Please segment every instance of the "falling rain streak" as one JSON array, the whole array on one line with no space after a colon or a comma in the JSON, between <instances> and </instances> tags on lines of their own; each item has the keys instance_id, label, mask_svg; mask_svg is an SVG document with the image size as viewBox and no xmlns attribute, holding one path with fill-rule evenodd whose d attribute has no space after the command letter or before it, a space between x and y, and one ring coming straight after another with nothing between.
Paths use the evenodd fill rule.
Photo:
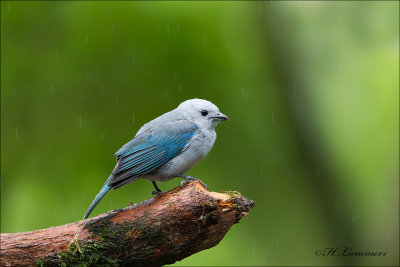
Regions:
<instances>
[{"instance_id":1,"label":"falling rain streak","mask_svg":"<svg viewBox=\"0 0 400 267\"><path fill-rule=\"evenodd\" d=\"M263 13L263 5L261 4L263 4L260 0L258 8L258 13L261 14Z\"/></svg>"},{"instance_id":2,"label":"falling rain streak","mask_svg":"<svg viewBox=\"0 0 400 267\"><path fill-rule=\"evenodd\" d=\"M272 111L271 116L271 120L273 124L274 121L274 115Z\"/></svg>"},{"instance_id":3,"label":"falling rain streak","mask_svg":"<svg viewBox=\"0 0 400 267\"><path fill-rule=\"evenodd\" d=\"M167 28L167 32L169 36L170 34L170 28L168 23Z\"/></svg>"},{"instance_id":4,"label":"falling rain streak","mask_svg":"<svg viewBox=\"0 0 400 267\"><path fill-rule=\"evenodd\" d=\"M260 175L263 176L264 174L264 166L262 165L260 165Z\"/></svg>"},{"instance_id":5,"label":"falling rain streak","mask_svg":"<svg viewBox=\"0 0 400 267\"><path fill-rule=\"evenodd\" d=\"M180 25L178 23L177 28L177 34L180 34Z\"/></svg>"},{"instance_id":6,"label":"falling rain streak","mask_svg":"<svg viewBox=\"0 0 400 267\"><path fill-rule=\"evenodd\" d=\"M115 103L118 104L118 96L116 96L115 99Z\"/></svg>"},{"instance_id":7,"label":"falling rain streak","mask_svg":"<svg viewBox=\"0 0 400 267\"><path fill-rule=\"evenodd\" d=\"M202 35L202 43L203 45L206 44L208 39L207 35Z\"/></svg>"},{"instance_id":8,"label":"falling rain streak","mask_svg":"<svg viewBox=\"0 0 400 267\"><path fill-rule=\"evenodd\" d=\"M16 129L16 140L18 140L19 136L19 132L17 127Z\"/></svg>"},{"instance_id":9,"label":"falling rain streak","mask_svg":"<svg viewBox=\"0 0 400 267\"><path fill-rule=\"evenodd\" d=\"M292 170L290 169L288 169L288 177L291 178L292 176Z\"/></svg>"},{"instance_id":10,"label":"falling rain streak","mask_svg":"<svg viewBox=\"0 0 400 267\"><path fill-rule=\"evenodd\" d=\"M86 43L88 43L88 34L86 34L85 37Z\"/></svg>"},{"instance_id":11,"label":"falling rain streak","mask_svg":"<svg viewBox=\"0 0 400 267\"><path fill-rule=\"evenodd\" d=\"M51 92L54 93L54 83L52 83L51 86Z\"/></svg>"},{"instance_id":12,"label":"falling rain streak","mask_svg":"<svg viewBox=\"0 0 400 267\"><path fill-rule=\"evenodd\" d=\"M178 92L181 93L182 93L182 87L181 83L178 83Z\"/></svg>"},{"instance_id":13,"label":"falling rain streak","mask_svg":"<svg viewBox=\"0 0 400 267\"><path fill-rule=\"evenodd\" d=\"M79 116L79 126L82 127L82 116Z\"/></svg>"},{"instance_id":14,"label":"falling rain streak","mask_svg":"<svg viewBox=\"0 0 400 267\"><path fill-rule=\"evenodd\" d=\"M132 122L134 125L135 121L135 115L136 114L132 113Z\"/></svg>"}]
</instances>

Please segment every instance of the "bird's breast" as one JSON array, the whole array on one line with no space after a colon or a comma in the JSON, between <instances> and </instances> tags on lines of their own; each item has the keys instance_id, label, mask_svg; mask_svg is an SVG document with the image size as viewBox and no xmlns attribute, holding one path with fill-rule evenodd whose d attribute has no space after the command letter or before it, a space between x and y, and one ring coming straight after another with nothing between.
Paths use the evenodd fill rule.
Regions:
<instances>
[{"instance_id":1,"label":"bird's breast","mask_svg":"<svg viewBox=\"0 0 400 267\"><path fill-rule=\"evenodd\" d=\"M215 131L210 133L199 131L190 139L187 147L178 155L161 167L154 173L143 178L153 181L165 181L169 180L173 178L177 175L183 174L189 170L208 154L213 146L216 139Z\"/></svg>"}]
</instances>

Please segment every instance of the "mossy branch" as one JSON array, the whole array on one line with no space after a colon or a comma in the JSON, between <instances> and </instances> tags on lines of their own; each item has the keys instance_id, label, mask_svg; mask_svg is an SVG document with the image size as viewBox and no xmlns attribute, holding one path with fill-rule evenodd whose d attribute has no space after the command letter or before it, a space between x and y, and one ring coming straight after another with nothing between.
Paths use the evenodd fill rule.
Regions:
<instances>
[{"instance_id":1,"label":"mossy branch","mask_svg":"<svg viewBox=\"0 0 400 267\"><path fill-rule=\"evenodd\" d=\"M210 248L218 244L233 224L237 223L254 205L254 201L248 200L237 192L217 193L208 191L199 182L195 181L182 187L178 187L144 202L123 209L111 211L93 218L61 226L29 232L6 234L1 234L1 266L30 265L55 266L85 265L92 266L100 265L159 266L173 263L202 250Z\"/></svg>"}]
</instances>

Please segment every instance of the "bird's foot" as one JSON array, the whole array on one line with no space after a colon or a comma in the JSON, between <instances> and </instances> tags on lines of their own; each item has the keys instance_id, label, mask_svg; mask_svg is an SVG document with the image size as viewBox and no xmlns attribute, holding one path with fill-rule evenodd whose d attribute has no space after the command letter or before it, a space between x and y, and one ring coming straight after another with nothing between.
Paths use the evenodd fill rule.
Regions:
<instances>
[{"instance_id":1,"label":"bird's foot","mask_svg":"<svg viewBox=\"0 0 400 267\"><path fill-rule=\"evenodd\" d=\"M164 192L157 186L156 182L152 181L152 183L154 187L156 190L157 191L152 191L152 196L161 194Z\"/></svg>"},{"instance_id":2,"label":"bird's foot","mask_svg":"<svg viewBox=\"0 0 400 267\"><path fill-rule=\"evenodd\" d=\"M163 193L162 191L152 191L152 196L154 196L159 195Z\"/></svg>"},{"instance_id":3,"label":"bird's foot","mask_svg":"<svg viewBox=\"0 0 400 267\"><path fill-rule=\"evenodd\" d=\"M207 184L206 184L201 180L197 178L190 176L182 175L178 175L180 176L176 176L184 179L181 183L181 187L182 187L191 181L199 181L207 190L208 188Z\"/></svg>"}]
</instances>

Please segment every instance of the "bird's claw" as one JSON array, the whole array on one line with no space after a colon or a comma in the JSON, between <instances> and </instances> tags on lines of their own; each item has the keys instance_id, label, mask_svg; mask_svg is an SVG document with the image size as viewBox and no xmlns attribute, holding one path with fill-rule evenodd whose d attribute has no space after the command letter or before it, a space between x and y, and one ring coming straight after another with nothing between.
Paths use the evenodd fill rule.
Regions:
<instances>
[{"instance_id":1,"label":"bird's claw","mask_svg":"<svg viewBox=\"0 0 400 267\"><path fill-rule=\"evenodd\" d=\"M152 191L152 196L154 196L159 195L163 193L162 191Z\"/></svg>"},{"instance_id":2,"label":"bird's claw","mask_svg":"<svg viewBox=\"0 0 400 267\"><path fill-rule=\"evenodd\" d=\"M190 176L186 177L181 183L181 187L182 187L187 184L191 181L196 181L200 182L203 186L205 188L208 190L208 188L207 184L206 184L201 180L197 178Z\"/></svg>"}]
</instances>

